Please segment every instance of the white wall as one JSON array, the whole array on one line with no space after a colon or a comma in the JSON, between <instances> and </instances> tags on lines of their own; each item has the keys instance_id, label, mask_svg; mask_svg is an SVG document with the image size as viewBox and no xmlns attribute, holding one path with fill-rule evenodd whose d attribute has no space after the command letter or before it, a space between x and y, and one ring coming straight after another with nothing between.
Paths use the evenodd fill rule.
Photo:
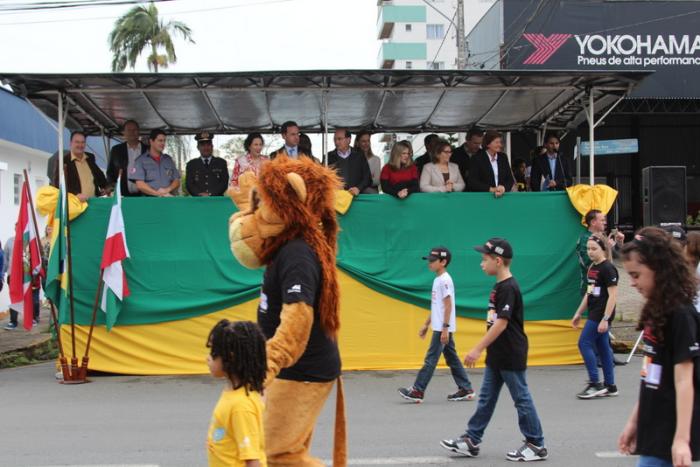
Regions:
<instances>
[{"instance_id":1,"label":"white wall","mask_svg":"<svg viewBox=\"0 0 700 467\"><path fill-rule=\"evenodd\" d=\"M4 248L5 243L14 233L14 227L19 211L19 203L15 205L14 198L15 189L14 180L16 174L22 177L20 184L23 179L23 169L27 169L32 193L35 197L36 189L49 183L46 173L48 160L51 154L4 140L0 138L0 240ZM9 302L8 286L5 282L3 289L0 293L0 310L5 310ZM42 235L46 219L36 215ZM10 261L6 257L4 261Z\"/></svg>"}]
</instances>

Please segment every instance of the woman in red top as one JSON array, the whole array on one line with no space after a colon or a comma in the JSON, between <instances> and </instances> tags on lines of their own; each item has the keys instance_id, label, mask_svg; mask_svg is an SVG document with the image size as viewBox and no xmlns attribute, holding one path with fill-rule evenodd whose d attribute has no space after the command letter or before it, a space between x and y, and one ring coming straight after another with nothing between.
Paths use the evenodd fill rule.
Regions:
<instances>
[{"instance_id":1,"label":"woman in red top","mask_svg":"<svg viewBox=\"0 0 700 467\"><path fill-rule=\"evenodd\" d=\"M411 155L412 149L408 143L402 141L395 144L391 152L389 163L384 166L381 172L380 179L382 189L384 193L388 193L401 199L405 199L409 194L420 191L418 173L417 169L413 162Z\"/></svg>"}]
</instances>

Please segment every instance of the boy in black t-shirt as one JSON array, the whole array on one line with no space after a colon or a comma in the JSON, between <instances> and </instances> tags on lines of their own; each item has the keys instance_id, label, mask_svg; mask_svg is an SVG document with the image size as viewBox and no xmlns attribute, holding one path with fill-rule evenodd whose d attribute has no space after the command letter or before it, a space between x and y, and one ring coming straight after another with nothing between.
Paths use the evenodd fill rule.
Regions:
<instances>
[{"instance_id":1,"label":"boy in black t-shirt","mask_svg":"<svg viewBox=\"0 0 700 467\"><path fill-rule=\"evenodd\" d=\"M520 430L526 441L521 447L506 454L507 459L513 461L534 461L547 459L548 455L539 418L527 386L526 375L528 341L524 331L523 301L518 283L509 271L513 253L511 245L504 239L492 238L482 245L474 248L482 254L481 268L487 275L496 276L497 282L490 294L488 309L487 333L465 357L465 365L472 368L486 348L486 366L476 411L469 421L465 433L454 439L442 440L440 444L446 449L473 458L479 454L482 437L494 411L503 383L507 386L517 410Z\"/></svg>"}]
</instances>

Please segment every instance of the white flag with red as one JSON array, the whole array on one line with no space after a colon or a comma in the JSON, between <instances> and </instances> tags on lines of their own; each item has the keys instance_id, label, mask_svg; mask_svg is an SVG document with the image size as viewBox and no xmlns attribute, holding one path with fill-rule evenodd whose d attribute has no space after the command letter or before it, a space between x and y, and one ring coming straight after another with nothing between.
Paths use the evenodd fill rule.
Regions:
<instances>
[{"instance_id":1,"label":"white flag with red","mask_svg":"<svg viewBox=\"0 0 700 467\"><path fill-rule=\"evenodd\" d=\"M106 315L106 326L109 331L116 322L124 300L129 294L127 281L122 262L125 258L130 258L126 240L125 229L121 207L120 176L116 183L106 239L104 246L101 264L104 284L101 306Z\"/></svg>"},{"instance_id":2,"label":"white flag with red","mask_svg":"<svg viewBox=\"0 0 700 467\"><path fill-rule=\"evenodd\" d=\"M44 273L42 268L39 244L36 235L36 228L31 210L29 188L25 179L21 189L21 201L19 214L16 224L10 271L10 294L11 308L23 313L23 327L29 331L33 325L33 314L32 283L38 288L38 282Z\"/></svg>"}]
</instances>

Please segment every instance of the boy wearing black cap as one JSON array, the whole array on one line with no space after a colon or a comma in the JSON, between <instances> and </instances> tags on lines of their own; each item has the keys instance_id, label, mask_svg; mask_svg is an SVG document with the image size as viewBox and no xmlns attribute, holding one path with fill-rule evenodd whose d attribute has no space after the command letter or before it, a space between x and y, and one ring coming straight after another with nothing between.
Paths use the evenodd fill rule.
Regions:
<instances>
[{"instance_id":1,"label":"boy wearing black cap","mask_svg":"<svg viewBox=\"0 0 700 467\"><path fill-rule=\"evenodd\" d=\"M425 363L417 375L414 385L409 388L399 388L399 392L402 397L408 400L419 403L423 400L425 390L431 379L441 354L443 354L458 388L456 393L448 395L447 399L451 401L472 400L475 396L465 369L456 351L452 333L456 331L456 304L453 282L446 269L451 260L451 254L447 248L435 246L423 260L427 260L429 269L436 274L432 287L431 308L431 313L419 333L419 337L425 338L428 327L432 325L432 335L430 345L425 358Z\"/></svg>"},{"instance_id":2,"label":"boy wearing black cap","mask_svg":"<svg viewBox=\"0 0 700 467\"><path fill-rule=\"evenodd\" d=\"M517 282L510 272L510 266L513 255L512 247L505 239L493 238L474 249L482 254L481 268L487 275L496 276L497 281L490 295L488 308L487 333L475 347L465 356L465 364L472 368L486 348L486 366L476 411L469 421L465 433L454 439L441 440L440 445L446 449L472 458L478 455L483 434L494 411L503 383L507 386L517 410L520 430L526 441L521 447L506 454L507 459L513 461L534 461L547 459L548 455L540 422L527 385L526 372L528 340L524 330L523 303L522 296Z\"/></svg>"}]
</instances>

